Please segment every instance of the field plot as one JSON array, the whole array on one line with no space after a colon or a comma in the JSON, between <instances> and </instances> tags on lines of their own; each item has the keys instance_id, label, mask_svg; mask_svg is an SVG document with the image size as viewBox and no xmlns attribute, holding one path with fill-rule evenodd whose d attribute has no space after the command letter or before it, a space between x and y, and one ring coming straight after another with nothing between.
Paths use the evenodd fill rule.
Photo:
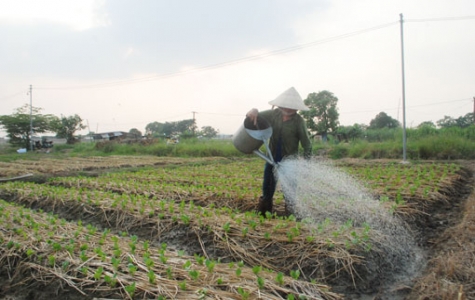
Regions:
<instances>
[{"instance_id":1,"label":"field plot","mask_svg":"<svg viewBox=\"0 0 475 300\"><path fill-rule=\"evenodd\" d=\"M361 294L377 293L397 268L389 263L377 228L354 224L351 219L342 224L327 220L315 223L283 215L283 197L278 195L275 215L259 216L254 213L260 190L263 162L258 159L226 159L220 158L188 159L112 157L71 160L42 160L34 164L22 162L3 163L0 169L3 176L22 175L8 170L29 166L21 171L34 173L35 181L11 181L0 184L0 253L1 275L6 284L0 285L0 294L12 294L19 285L26 286L29 295L41 286L57 286L57 290L45 290L44 298L57 294L78 299L85 299L94 297L116 299L342 299ZM424 231L424 222L436 223L438 218L429 218L444 205L451 205L451 198L465 187L470 174L456 164L431 164L403 165L392 163L370 165L372 164L342 163L339 167L366 183L373 193L394 214L415 226L419 233ZM428 234L418 234L421 245L427 241ZM83 171L102 170L92 176Z\"/></svg>"},{"instance_id":2,"label":"field plot","mask_svg":"<svg viewBox=\"0 0 475 300\"><path fill-rule=\"evenodd\" d=\"M36 175L58 175L72 173L78 174L84 172L93 171L98 172L115 168L124 168L165 165L197 163L203 162L220 160L222 158L192 158L185 160L180 158L168 157L144 156L111 156L103 157L99 156L95 157L72 157L68 159L57 159L44 156L37 160L20 159L13 162L0 162L0 178L5 178L17 176L29 173Z\"/></svg>"}]
</instances>

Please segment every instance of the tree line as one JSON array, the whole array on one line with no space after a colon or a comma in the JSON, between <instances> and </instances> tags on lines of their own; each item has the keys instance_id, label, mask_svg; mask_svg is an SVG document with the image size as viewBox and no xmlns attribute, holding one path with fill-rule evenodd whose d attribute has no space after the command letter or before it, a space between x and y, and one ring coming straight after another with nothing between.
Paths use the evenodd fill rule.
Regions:
<instances>
[{"instance_id":1,"label":"tree line","mask_svg":"<svg viewBox=\"0 0 475 300\"><path fill-rule=\"evenodd\" d=\"M195 119L189 119L173 122L168 122L162 123L158 122L154 122L147 124L145 129L147 135L154 137L171 136L177 135L184 138L189 137L197 137L212 138L216 136L219 132L218 130L210 126L203 126L200 131L197 128Z\"/></svg>"},{"instance_id":2,"label":"tree line","mask_svg":"<svg viewBox=\"0 0 475 300\"><path fill-rule=\"evenodd\" d=\"M41 114L41 108L31 107L26 103L23 107L17 108L12 115L4 115L0 116L0 125L6 130L9 143L16 146L30 148L32 141L31 139L34 133L39 133L54 132L58 138L65 138L68 144L74 144L77 140L74 133L87 127L82 123L81 117L76 114L72 116L63 116L59 117L49 114Z\"/></svg>"},{"instance_id":3,"label":"tree line","mask_svg":"<svg viewBox=\"0 0 475 300\"><path fill-rule=\"evenodd\" d=\"M326 141L328 134L347 140L352 140L366 138L372 135L371 131L378 130L397 129L402 127L401 123L384 112L378 113L374 118L370 120L369 125L363 124L355 124L351 126L340 126L339 121L339 114L337 106L338 102L338 98L331 92L325 90L317 93L311 93L303 102L309 107L308 111L299 112L305 120L308 130L312 136L319 135ZM418 125L416 129L426 133L433 132L438 129L457 128L463 129L473 126L475 122L474 113L467 113L466 115L455 118L447 116L433 123L432 121L425 121Z\"/></svg>"},{"instance_id":4,"label":"tree line","mask_svg":"<svg viewBox=\"0 0 475 300\"><path fill-rule=\"evenodd\" d=\"M65 138L67 144L75 144L78 140L77 132L86 128L82 118L77 114L70 116L64 116L58 117L51 114L41 114L42 109L25 104L21 107L16 109L12 115L0 115L0 125L6 130L8 139L10 144L16 146L30 148L32 144L32 136L35 134L40 134L49 132L54 133L57 138ZM182 137L195 137L214 138L219 131L210 126L204 126L198 130L194 119L189 119L176 122L168 122L164 123L154 122L147 124L146 129L146 135L153 137L169 137L175 135ZM130 137L142 138L142 132L136 128L132 128L129 132ZM90 131L89 136L95 134Z\"/></svg>"},{"instance_id":5,"label":"tree line","mask_svg":"<svg viewBox=\"0 0 475 300\"><path fill-rule=\"evenodd\" d=\"M363 124L355 124L351 126L339 126L338 98L331 91L324 90L317 93L310 93L304 101L310 110L299 112L306 122L307 128L311 136L320 135L325 142L329 135L347 141L364 138L372 137L371 130L401 129L401 123L384 112L378 113L374 118L370 120L369 125ZM29 148L33 133L39 133L54 132L58 138L64 138L69 145L78 141L76 132L86 128L81 117L77 115L59 117L48 114L41 114L41 108L31 107L27 104L17 109L13 114L0 116L0 124L7 132L10 144ZM199 131L193 118L174 122L152 122L146 125L145 136L156 138L178 136L182 138L195 137L213 138L220 132L211 126L203 126ZM417 128L423 132L430 133L440 129L457 127L462 128L472 127L475 121L473 112L456 118L446 116L435 123L431 121L422 122ZM132 127L128 133L133 137L143 137L142 131ZM380 140L382 135L375 139Z\"/></svg>"}]
</instances>

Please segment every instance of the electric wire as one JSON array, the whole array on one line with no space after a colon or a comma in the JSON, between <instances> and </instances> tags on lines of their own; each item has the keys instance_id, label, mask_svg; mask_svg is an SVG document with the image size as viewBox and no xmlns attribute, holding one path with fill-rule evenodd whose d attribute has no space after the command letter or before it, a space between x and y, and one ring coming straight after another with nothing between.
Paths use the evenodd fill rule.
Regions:
<instances>
[{"instance_id":1,"label":"electric wire","mask_svg":"<svg viewBox=\"0 0 475 300\"><path fill-rule=\"evenodd\" d=\"M17 92L17 93L6 96L0 97L0 101L2 101L10 99L16 97L20 95L23 95L28 92L27 90L23 90L19 92Z\"/></svg>"},{"instance_id":2,"label":"electric wire","mask_svg":"<svg viewBox=\"0 0 475 300\"><path fill-rule=\"evenodd\" d=\"M105 83L92 84L88 85L69 86L61 87L45 87L37 86L36 89L49 90L62 90L77 89L100 88L110 87L120 85L132 84L155 80L165 79L171 77L189 74L202 71L215 69L266 58L268 57L300 50L306 48L331 42L351 37L393 26L400 22L396 21L348 33L332 37L301 44L259 54L248 56L219 63L193 68L188 70L168 73L160 75L156 75L133 79L127 79Z\"/></svg>"},{"instance_id":3,"label":"electric wire","mask_svg":"<svg viewBox=\"0 0 475 300\"><path fill-rule=\"evenodd\" d=\"M475 16L462 16L460 17L453 17L435 18L417 19L407 19L403 21L405 22L430 22L449 21L453 21L470 20L475 19Z\"/></svg>"},{"instance_id":4,"label":"electric wire","mask_svg":"<svg viewBox=\"0 0 475 300\"><path fill-rule=\"evenodd\" d=\"M260 54L248 56L223 62L194 68L188 70L168 73L159 75L148 76L139 78L114 81L94 84L73 86L55 87L47 87L37 86L36 89L49 90L65 90L80 89L103 88L111 87L119 85L125 85L139 83L148 81L159 80L188 74L202 71L215 69L237 64L266 58L272 56L300 50L306 48L331 42L347 38L396 25L400 21L395 21L348 33L328 38L288 47ZM423 19L407 19L403 22L431 22L468 20L475 19L475 16L463 16L461 17L429 18Z\"/></svg>"},{"instance_id":5,"label":"electric wire","mask_svg":"<svg viewBox=\"0 0 475 300\"><path fill-rule=\"evenodd\" d=\"M310 42L284 48L260 54L248 56L227 61L208 65L187 70L132 79L127 79L101 83L84 85L57 87L49 87L35 86L35 89L48 90L67 90L80 89L103 88L111 87L121 85L133 84L142 82L165 79L171 77L184 75L197 72L216 69L238 64L266 58L272 56L296 51L307 48L340 40L393 26L399 23L399 21L395 21L356 31ZM426 22L433 22L454 21L471 20L475 19L475 16L464 16L460 17L431 18L421 19L406 19L403 21L407 23ZM407 108L423 107L459 101L467 101L466 98L461 100L454 100L410 106ZM232 117L237 116L242 117L242 114L229 114L206 112L196 112L203 114L227 116ZM26 92L22 91L11 95L0 97L2 101L15 97ZM344 114L362 113L376 111L375 109L370 111L357 111L347 112ZM182 114L178 116L167 118L172 119L184 115Z\"/></svg>"},{"instance_id":6,"label":"electric wire","mask_svg":"<svg viewBox=\"0 0 475 300\"><path fill-rule=\"evenodd\" d=\"M400 21L395 21L368 28L332 37L311 42L288 47L260 54L253 55L222 62L194 68L188 70L138 78L132 79L127 79L109 82L85 85L60 87L37 87L37 89L53 89L57 90L72 89L104 88L119 85L133 84L147 81L165 79L171 77L220 68L241 63L262 59L272 56L300 50L306 48L331 42L370 32L392 26L398 24ZM405 23L426 22L456 21L469 20L475 19L475 16L463 16L461 17L429 18L423 19L408 19L404 20Z\"/></svg>"},{"instance_id":7,"label":"electric wire","mask_svg":"<svg viewBox=\"0 0 475 300\"><path fill-rule=\"evenodd\" d=\"M194 68L187 70L156 75L132 79L128 79L87 85L57 87L36 87L36 89L51 90L65 90L78 89L105 88L120 85L125 85L164 79L177 76L185 75L193 73L225 67L233 65L262 59L280 54L288 53L315 46L328 43L347 38L393 26L399 23L399 21L395 21L364 29L319 40L288 47L260 54L248 56L227 61ZM475 16L464 16L460 17L429 18L423 19L407 19L403 21L407 23L426 22L456 21L467 20L471 20L475 19Z\"/></svg>"},{"instance_id":8,"label":"electric wire","mask_svg":"<svg viewBox=\"0 0 475 300\"><path fill-rule=\"evenodd\" d=\"M469 98L464 98L466 99L461 99L444 101L431 103L427 103L418 105L412 105L405 107L408 109L412 109L420 107L425 107L443 104L458 102L465 101L469 102L468 101L472 102L474 100ZM340 113L349 114L357 114L385 111L391 111L399 109L394 107L392 108L384 108L367 110L353 111L346 112L342 112Z\"/></svg>"}]
</instances>

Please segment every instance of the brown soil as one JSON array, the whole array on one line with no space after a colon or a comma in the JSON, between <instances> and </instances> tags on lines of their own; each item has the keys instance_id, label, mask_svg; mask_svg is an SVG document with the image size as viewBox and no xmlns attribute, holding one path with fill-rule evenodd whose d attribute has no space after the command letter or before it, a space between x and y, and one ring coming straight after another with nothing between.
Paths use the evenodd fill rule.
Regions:
<instances>
[{"instance_id":1,"label":"brown soil","mask_svg":"<svg viewBox=\"0 0 475 300\"><path fill-rule=\"evenodd\" d=\"M475 167L475 161L457 161L466 168L466 173L459 186L448 192L449 201L439 202L417 217L406 219L416 233L420 246L426 251L428 259L427 267L417 279L411 285L399 286L386 285L377 292L370 295L354 293L347 293L345 299L352 299L396 300L403 299L413 300L418 299L475 299L475 193L473 192ZM62 281L58 280L41 289L37 289L37 285L29 286L17 281L13 286L9 284L9 279L5 274L0 279L0 300L53 299L93 299L82 294ZM37 182L41 182L52 176L62 175L67 176L82 174L96 176L105 169L86 168L54 174L46 173L37 174L31 179ZM186 229L181 230L178 228L163 238L163 242L185 245L191 240L185 233ZM202 245L198 244L188 244L190 253L201 251ZM144 232L140 233L145 236L155 235L157 233ZM88 215L79 215L74 218L85 218L87 222ZM72 211L65 211L69 215ZM205 240L204 244L210 242Z\"/></svg>"}]
</instances>

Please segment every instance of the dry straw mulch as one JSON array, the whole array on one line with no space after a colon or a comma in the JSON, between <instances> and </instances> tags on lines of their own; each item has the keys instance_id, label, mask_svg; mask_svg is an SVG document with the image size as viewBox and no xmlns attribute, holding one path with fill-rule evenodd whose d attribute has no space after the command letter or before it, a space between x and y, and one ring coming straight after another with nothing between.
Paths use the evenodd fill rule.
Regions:
<instances>
[{"instance_id":1,"label":"dry straw mulch","mask_svg":"<svg viewBox=\"0 0 475 300\"><path fill-rule=\"evenodd\" d=\"M249 266L259 266L287 274L296 269L301 273L302 279L320 282L339 281L342 285L367 288L363 283L371 271L366 268L365 256L378 251L376 247L367 251L369 243L379 243L372 239L379 237L370 235L367 240L361 240L354 244L355 237L363 235L360 228L341 228L335 224L329 224L317 232L316 228L290 219L257 217L254 213L236 213L228 209L198 207L191 203L178 205L172 201L165 204L161 210L157 202L154 207L145 206L142 210L130 202L123 206L113 207L111 198L101 197L100 193L94 194L96 198L91 201L87 191L67 190L66 194L61 194L61 188L19 183L10 183L3 186L2 197L23 205L57 213L66 218L80 219L104 227L136 234L141 238L159 242L173 243L177 249L186 248L190 254L197 253L211 259L219 257L226 261L243 261ZM382 255L374 253L373 256L379 257ZM370 266L377 267L377 263Z\"/></svg>"},{"instance_id":2,"label":"dry straw mulch","mask_svg":"<svg viewBox=\"0 0 475 300\"><path fill-rule=\"evenodd\" d=\"M329 292L327 286L299 280L286 276L277 277L275 272L264 269L253 269L237 263L230 265L201 257L181 255L167 249L165 244L156 245L138 240L136 237L121 237L106 231L101 232L91 226L84 226L68 222L54 216L29 210L1 201L0 205L2 228L0 232L0 269L3 274L8 274L11 283L10 288L15 289L26 284L39 287L54 284L65 284L76 289L78 293L89 296L129 299L157 298L163 295L167 299L285 299L289 294L298 298L300 294L308 299L326 299L331 300L342 299L339 295Z\"/></svg>"},{"instance_id":3,"label":"dry straw mulch","mask_svg":"<svg viewBox=\"0 0 475 300\"><path fill-rule=\"evenodd\" d=\"M442 234L431 241L434 246L432 250L434 254L429 261L428 266L422 277L416 282L409 299L453 299L462 300L475 299L475 200L475 193L473 189L470 195L461 206L461 214L455 216L457 224L445 230ZM463 164L466 165L473 171L475 171L475 166L472 162ZM472 187L475 180L472 178Z\"/></svg>"},{"instance_id":4,"label":"dry straw mulch","mask_svg":"<svg viewBox=\"0 0 475 300\"><path fill-rule=\"evenodd\" d=\"M365 243L349 247L352 237L349 231L340 233L337 238L332 233L339 229L329 226L317 234L310 228L276 218L263 220L248 218L243 214L206 207L190 211L190 199L181 193L174 202L184 200L186 204L186 213L195 216L187 221L182 219L178 209L172 214L163 213L156 209L141 211L137 206L112 207L111 200L99 197L79 196L68 198L54 197L55 192L38 192L42 189L28 193L12 185L12 190L3 188L3 196L9 200L24 204L34 208L58 213L71 220L83 219L98 226L137 235L141 241L150 240L157 243L168 242L178 249L182 246L190 255L196 253L210 260L221 258L224 262L243 261L247 267L242 267L243 274L249 273L249 285L240 281L224 290L215 284L209 288L213 298L220 299L239 296L238 286L250 293L251 298L258 297L267 298L261 292L280 297L291 291L314 293L315 285L299 285L304 280L298 280L296 287L278 285L262 291L256 287L256 277L251 267L257 265L287 274L293 270L300 270L302 279L315 278L322 282L341 283L356 287L365 285L365 260L385 256L374 247L369 252L365 250ZM411 295L412 299L470 299L475 297L473 231L475 203L473 196L467 202L462 223L448 229L439 239L431 239L438 233L432 229L433 233L425 238L435 245L435 256L430 260L427 275L418 281ZM426 226L435 227L444 222L444 211L448 212L456 202L453 197L461 196L460 190L466 188L468 175L463 171L440 183L436 192L423 195L420 189L414 193L402 193L407 202L399 206L396 213L417 225L418 231ZM58 280L82 287L89 291L126 296L125 287L130 284L126 276L121 278L123 282L121 291L109 288L107 283L91 279L90 273L84 282L77 272L71 278L66 275L57 276L47 265L32 264L26 253L29 248L19 247L20 253L11 252L13 248L4 249L3 266L17 266L17 274L24 275L27 269L35 270L36 278L45 283ZM117 158L94 158L92 162L79 160L75 165L51 160L51 165L29 164L23 161L15 167L22 172L51 172L56 174L101 169L151 165L169 162L169 158L142 160L138 158L129 159ZM339 299L339 295L327 291L325 286L318 285L319 294L325 299ZM138 295L146 296L147 274L143 272ZM244 236L243 226L251 227L251 221L258 223L258 230L251 230ZM192 281L189 273L182 273L180 278ZM187 298L203 294L195 287L193 296L186 294ZM377 236L373 236L368 243L378 245ZM275 273L264 281L275 283ZM289 241L289 235L293 229L299 232ZM235 272L223 273L230 277L236 276ZM170 163L182 164L183 160L179 159ZM8 254L17 260L5 260ZM200 274L205 274L205 268L201 265ZM140 198L147 193L137 193ZM313 240L307 240L307 237L317 237ZM110 264L103 269L113 268ZM100 266L96 259L96 269ZM176 292L178 282L174 282ZM159 292L152 289L155 296ZM256 199L243 199L250 202ZM223 228L225 224L229 225L228 229ZM366 269L371 273L375 269ZM0 171L7 169L0 166ZM384 189L378 192L384 194Z\"/></svg>"},{"instance_id":5,"label":"dry straw mulch","mask_svg":"<svg viewBox=\"0 0 475 300\"><path fill-rule=\"evenodd\" d=\"M120 168L141 167L147 166L192 163L202 163L216 160L216 158L197 158L187 159L172 157L142 156L97 156L93 157L70 157L66 159L43 157L39 159L20 159L10 162L0 162L0 178L7 178L19 176L26 174L43 175L54 175L66 173L72 173L86 171Z\"/></svg>"}]
</instances>

